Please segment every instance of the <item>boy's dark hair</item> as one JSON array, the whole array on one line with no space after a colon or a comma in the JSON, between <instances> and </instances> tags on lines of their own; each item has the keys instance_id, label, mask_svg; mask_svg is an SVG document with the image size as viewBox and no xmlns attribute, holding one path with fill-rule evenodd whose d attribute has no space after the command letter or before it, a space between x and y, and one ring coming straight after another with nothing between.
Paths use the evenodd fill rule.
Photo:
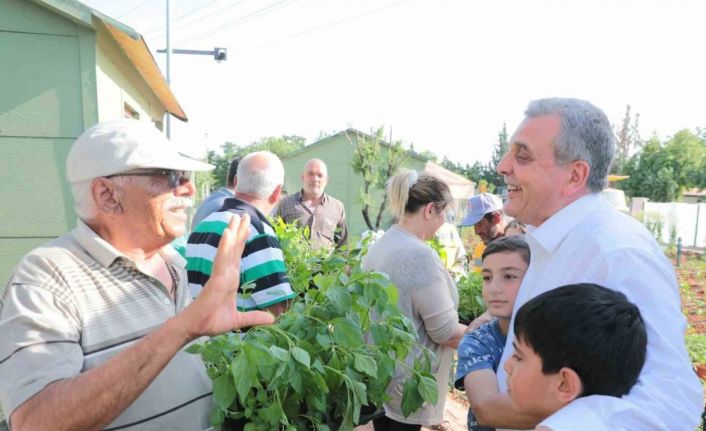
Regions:
<instances>
[{"instance_id":1,"label":"boy's dark hair","mask_svg":"<svg viewBox=\"0 0 706 431\"><path fill-rule=\"evenodd\" d=\"M526 225L516 220L512 220L506 225L505 229L507 232L507 229L511 228L515 228L522 232L524 235L526 232Z\"/></svg>"},{"instance_id":2,"label":"boy's dark hair","mask_svg":"<svg viewBox=\"0 0 706 431\"><path fill-rule=\"evenodd\" d=\"M240 157L236 157L231 160L227 174L226 181L226 186L230 188L234 187L235 178L237 174L238 165L241 159Z\"/></svg>"},{"instance_id":3,"label":"boy's dark hair","mask_svg":"<svg viewBox=\"0 0 706 431\"><path fill-rule=\"evenodd\" d=\"M526 303L518 310L514 323L515 335L534 350L541 359L543 374L554 374L564 367L572 368L580 377L583 387L581 396L602 395L619 397L628 393L637 381L645 361L647 340L645 325L638 307L629 301L624 294L595 284L581 283L557 288L539 295Z\"/></svg>"},{"instance_id":4,"label":"boy's dark hair","mask_svg":"<svg viewBox=\"0 0 706 431\"><path fill-rule=\"evenodd\" d=\"M530 251L529 246L524 237L516 235L506 237L501 237L494 240L488 244L482 254L482 260L485 260L487 256L498 253L509 252L515 252L519 253L525 262L529 265L530 259Z\"/></svg>"}]
</instances>

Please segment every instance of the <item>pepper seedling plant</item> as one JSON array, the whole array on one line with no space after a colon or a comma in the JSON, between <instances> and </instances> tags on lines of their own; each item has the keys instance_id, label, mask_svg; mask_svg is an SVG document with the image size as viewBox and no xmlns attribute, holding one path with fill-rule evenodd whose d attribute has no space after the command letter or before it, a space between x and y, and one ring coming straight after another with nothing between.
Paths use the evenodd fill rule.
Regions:
<instances>
[{"instance_id":1,"label":"pepper seedling plant","mask_svg":"<svg viewBox=\"0 0 706 431\"><path fill-rule=\"evenodd\" d=\"M244 333L229 333L214 337L202 344L191 345L189 352L201 354L213 383L213 396L216 406L212 418L213 425L217 427L231 420L239 420L245 431L297 430L350 431L358 424L362 408L381 408L386 398L385 392L396 367L407 367L412 374L403 387L402 411L406 416L421 408L424 402L437 403L437 384L431 372L431 353L420 347L416 348L423 354L413 358L408 356L417 344L416 332L397 306L397 290L385 275L362 270L359 263L365 248L337 251L332 254L308 250L303 230L277 221L274 225L281 242L292 286L299 295L287 312L282 314L273 325L253 327Z\"/></svg>"}]
</instances>

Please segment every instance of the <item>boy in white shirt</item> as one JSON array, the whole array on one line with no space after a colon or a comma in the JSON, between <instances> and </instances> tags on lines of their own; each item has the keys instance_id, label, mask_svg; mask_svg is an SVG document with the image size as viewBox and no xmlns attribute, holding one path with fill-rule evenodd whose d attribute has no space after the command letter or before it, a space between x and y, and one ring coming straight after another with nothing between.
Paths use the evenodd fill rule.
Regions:
<instances>
[{"instance_id":1,"label":"boy in white shirt","mask_svg":"<svg viewBox=\"0 0 706 431\"><path fill-rule=\"evenodd\" d=\"M598 395L620 397L628 393L637 382L645 361L647 340L645 325L638 307L628 301L625 294L593 284L584 283L564 286L541 294L524 304L516 314L513 328L516 336L513 355L503 364L508 376L508 392L516 411L545 419L553 415L577 398ZM620 430L620 424L609 423L604 411L586 409L580 420L584 429L589 423L592 430ZM535 430L551 430L540 423Z\"/></svg>"}]
</instances>

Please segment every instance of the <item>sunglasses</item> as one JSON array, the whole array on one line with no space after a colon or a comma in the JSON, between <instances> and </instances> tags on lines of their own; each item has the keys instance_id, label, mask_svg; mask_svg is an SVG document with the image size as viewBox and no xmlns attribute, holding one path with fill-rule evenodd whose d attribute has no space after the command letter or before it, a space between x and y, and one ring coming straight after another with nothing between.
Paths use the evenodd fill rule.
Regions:
<instances>
[{"instance_id":1,"label":"sunglasses","mask_svg":"<svg viewBox=\"0 0 706 431\"><path fill-rule=\"evenodd\" d=\"M129 172L121 173L105 176L105 178L109 178L121 176L143 176L152 177L159 176L167 178L169 187L171 188L175 188L182 184L191 180L191 172L187 171L168 170L160 169L156 169L152 170L148 170L136 172Z\"/></svg>"}]
</instances>

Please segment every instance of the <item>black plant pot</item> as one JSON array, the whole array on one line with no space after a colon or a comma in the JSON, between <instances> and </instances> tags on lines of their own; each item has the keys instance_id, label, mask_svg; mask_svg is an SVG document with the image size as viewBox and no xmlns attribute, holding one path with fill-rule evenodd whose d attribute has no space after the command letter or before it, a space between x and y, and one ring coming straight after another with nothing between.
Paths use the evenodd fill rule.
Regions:
<instances>
[{"instance_id":1,"label":"black plant pot","mask_svg":"<svg viewBox=\"0 0 706 431\"><path fill-rule=\"evenodd\" d=\"M363 425L371 421L384 415L384 409L369 405L361 406L361 410L358 424ZM221 427L221 431L243 431L247 421L244 419L232 419L226 418L226 419ZM340 425L340 421L335 421L332 423L328 424L333 431L337 430Z\"/></svg>"}]
</instances>

